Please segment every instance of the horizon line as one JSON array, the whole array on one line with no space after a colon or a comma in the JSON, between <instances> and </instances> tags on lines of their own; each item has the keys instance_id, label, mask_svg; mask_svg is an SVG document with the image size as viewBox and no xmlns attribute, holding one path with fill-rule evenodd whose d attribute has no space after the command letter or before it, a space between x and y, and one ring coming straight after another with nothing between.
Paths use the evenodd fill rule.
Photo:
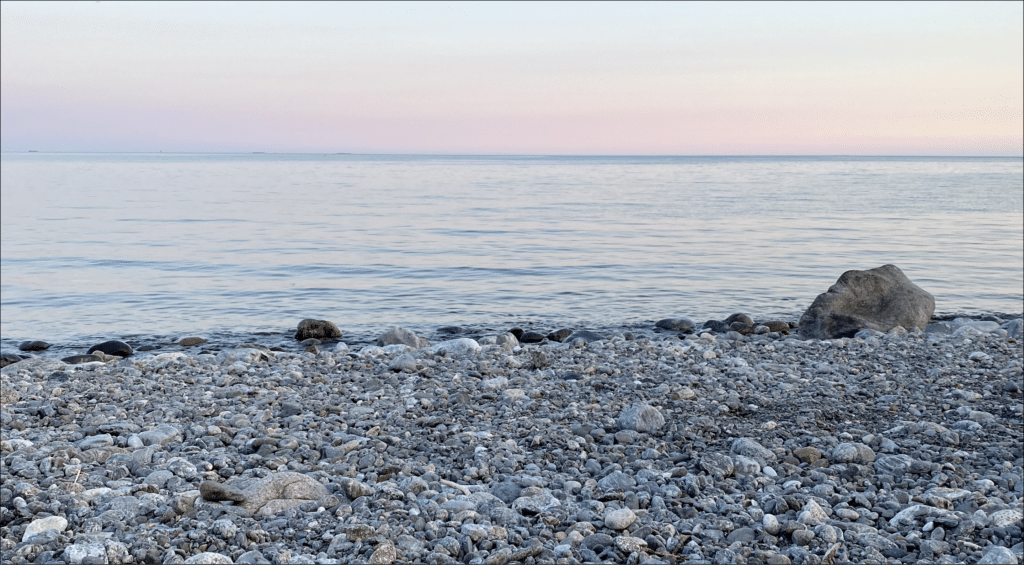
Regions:
<instances>
[{"instance_id":1,"label":"horizon line","mask_svg":"<svg viewBox=\"0 0 1024 565\"><path fill-rule=\"evenodd\" d=\"M587 153L426 153L404 152L335 152L313 151L167 151L159 150L129 151L33 150L0 150L0 154L112 154L144 154L148 155L171 154L198 155L292 155L351 156L448 157L909 157L934 158L1024 158L1024 153L1012 155L984 154L868 154L846 153L824 154L709 154L696 153L692 154L665 154Z\"/></svg>"}]
</instances>

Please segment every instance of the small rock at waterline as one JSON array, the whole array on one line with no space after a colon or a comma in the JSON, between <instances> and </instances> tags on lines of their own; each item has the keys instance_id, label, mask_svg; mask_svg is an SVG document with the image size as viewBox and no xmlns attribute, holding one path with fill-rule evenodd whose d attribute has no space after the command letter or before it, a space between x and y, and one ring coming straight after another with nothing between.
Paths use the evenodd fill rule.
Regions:
<instances>
[{"instance_id":1,"label":"small rock at waterline","mask_svg":"<svg viewBox=\"0 0 1024 565\"><path fill-rule=\"evenodd\" d=\"M540 333L531 331L526 331L515 337L522 343L539 343L547 337L545 335Z\"/></svg>"},{"instance_id":2,"label":"small rock at waterline","mask_svg":"<svg viewBox=\"0 0 1024 565\"><path fill-rule=\"evenodd\" d=\"M761 325L766 326L770 332L775 332L783 334L788 335L790 331L790 324L787 322L774 320L770 321L761 322Z\"/></svg>"},{"instance_id":3,"label":"small rock at waterline","mask_svg":"<svg viewBox=\"0 0 1024 565\"><path fill-rule=\"evenodd\" d=\"M571 343L578 339L582 339L586 343L607 339L605 336L589 330L577 330L563 340L566 342Z\"/></svg>"},{"instance_id":4,"label":"small rock at waterline","mask_svg":"<svg viewBox=\"0 0 1024 565\"><path fill-rule=\"evenodd\" d=\"M678 331L689 334L695 331L696 327L693 321L684 317L679 318L670 318L659 320L655 325L659 328L674 331Z\"/></svg>"},{"instance_id":5,"label":"small rock at waterline","mask_svg":"<svg viewBox=\"0 0 1024 565\"><path fill-rule=\"evenodd\" d=\"M183 337L174 342L175 343L183 347L190 347L203 344L209 341L205 338L196 336L192 336L188 337Z\"/></svg>"},{"instance_id":6,"label":"small rock at waterline","mask_svg":"<svg viewBox=\"0 0 1024 565\"><path fill-rule=\"evenodd\" d=\"M724 320L725 324L731 325L734 323L739 322L746 326L754 326L755 324L752 318L748 315L741 313L736 313L731 315Z\"/></svg>"},{"instance_id":7,"label":"small rock at waterline","mask_svg":"<svg viewBox=\"0 0 1024 565\"><path fill-rule=\"evenodd\" d=\"M105 359L96 355L88 354L90 355L74 355L60 359L64 362L70 364L79 364L93 362L103 362Z\"/></svg>"},{"instance_id":8,"label":"small rock at waterline","mask_svg":"<svg viewBox=\"0 0 1024 565\"><path fill-rule=\"evenodd\" d=\"M304 319L298 325L295 339L301 341L311 338L322 339L332 339L342 337L342 332L336 325L331 322L326 320Z\"/></svg>"},{"instance_id":9,"label":"small rock at waterline","mask_svg":"<svg viewBox=\"0 0 1024 565\"><path fill-rule=\"evenodd\" d=\"M35 340L33 341L28 341L22 342L19 346L19 350L24 351L42 351L47 349L52 345L44 341Z\"/></svg>"},{"instance_id":10,"label":"small rock at waterline","mask_svg":"<svg viewBox=\"0 0 1024 565\"><path fill-rule=\"evenodd\" d=\"M414 349L428 347L432 344L427 340L404 328L396 326L392 328L380 336L376 341L376 345L382 347L392 345L404 344Z\"/></svg>"},{"instance_id":11,"label":"small rock at waterline","mask_svg":"<svg viewBox=\"0 0 1024 565\"><path fill-rule=\"evenodd\" d=\"M708 320L703 324L702 329L717 333L724 333L728 331L730 325L718 320Z\"/></svg>"},{"instance_id":12,"label":"small rock at waterline","mask_svg":"<svg viewBox=\"0 0 1024 565\"><path fill-rule=\"evenodd\" d=\"M93 346L86 352L90 354L99 351L107 355L112 355L120 357L126 357L131 356L134 352L131 346L123 341L115 340L111 340Z\"/></svg>"},{"instance_id":13,"label":"small rock at waterline","mask_svg":"<svg viewBox=\"0 0 1024 565\"><path fill-rule=\"evenodd\" d=\"M550 333L546 336L548 340L557 342L561 342L573 333L572 330L566 329L564 328Z\"/></svg>"},{"instance_id":14,"label":"small rock at waterline","mask_svg":"<svg viewBox=\"0 0 1024 565\"><path fill-rule=\"evenodd\" d=\"M0 368L5 367L11 364L19 362L23 359L19 356L12 353L4 353L0 358Z\"/></svg>"}]
</instances>

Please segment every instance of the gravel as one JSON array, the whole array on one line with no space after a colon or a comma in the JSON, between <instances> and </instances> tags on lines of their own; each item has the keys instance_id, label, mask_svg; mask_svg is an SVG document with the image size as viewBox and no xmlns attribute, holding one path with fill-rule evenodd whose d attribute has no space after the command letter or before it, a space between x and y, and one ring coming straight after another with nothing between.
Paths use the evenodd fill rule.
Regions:
<instances>
[{"instance_id":1,"label":"gravel","mask_svg":"<svg viewBox=\"0 0 1024 565\"><path fill-rule=\"evenodd\" d=\"M915 331L811 342L774 332L681 334L574 331L563 340L521 344L508 334L457 338L427 346L306 344L302 353L251 347L147 352L73 365L51 358L30 358L3 367L0 456L0 559L4 563L482 563L889 563L1021 563L1024 483L1022 344L1004 328L963 324L926 333Z\"/></svg>"}]
</instances>

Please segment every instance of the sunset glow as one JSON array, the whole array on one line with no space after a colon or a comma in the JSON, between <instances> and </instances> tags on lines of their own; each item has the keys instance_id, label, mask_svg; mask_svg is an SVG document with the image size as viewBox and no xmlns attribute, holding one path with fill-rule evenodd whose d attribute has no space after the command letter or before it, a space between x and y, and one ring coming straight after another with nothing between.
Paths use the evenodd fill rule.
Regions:
<instances>
[{"instance_id":1,"label":"sunset glow","mask_svg":"<svg viewBox=\"0 0 1024 565\"><path fill-rule=\"evenodd\" d=\"M1024 12L1022 3L149 3L3 3L0 125L3 151L245 151L508 154L732 154L1020 155L1024 146Z\"/></svg>"}]
</instances>

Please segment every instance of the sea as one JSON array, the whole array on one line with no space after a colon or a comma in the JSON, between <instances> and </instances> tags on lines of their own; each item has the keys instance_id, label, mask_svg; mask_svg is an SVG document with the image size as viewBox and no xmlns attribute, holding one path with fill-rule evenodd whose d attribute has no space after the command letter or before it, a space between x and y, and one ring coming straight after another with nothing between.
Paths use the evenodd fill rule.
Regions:
<instances>
[{"instance_id":1,"label":"sea","mask_svg":"<svg viewBox=\"0 0 1024 565\"><path fill-rule=\"evenodd\" d=\"M760 320L796 320L844 271L893 264L935 297L937 316L1020 316L1024 301L1024 161L1018 157L678 156L491 156L296 154L62 154L38 152L1 154L2 214L0 228L0 345L9 352L24 340L44 340L70 352L108 338L159 345L190 334L228 342L287 342L300 319L330 319L354 342L368 342L395 324L438 339L438 332L481 334L517 327L535 330L649 328L660 318L687 317L699 323L741 312Z\"/></svg>"}]
</instances>

